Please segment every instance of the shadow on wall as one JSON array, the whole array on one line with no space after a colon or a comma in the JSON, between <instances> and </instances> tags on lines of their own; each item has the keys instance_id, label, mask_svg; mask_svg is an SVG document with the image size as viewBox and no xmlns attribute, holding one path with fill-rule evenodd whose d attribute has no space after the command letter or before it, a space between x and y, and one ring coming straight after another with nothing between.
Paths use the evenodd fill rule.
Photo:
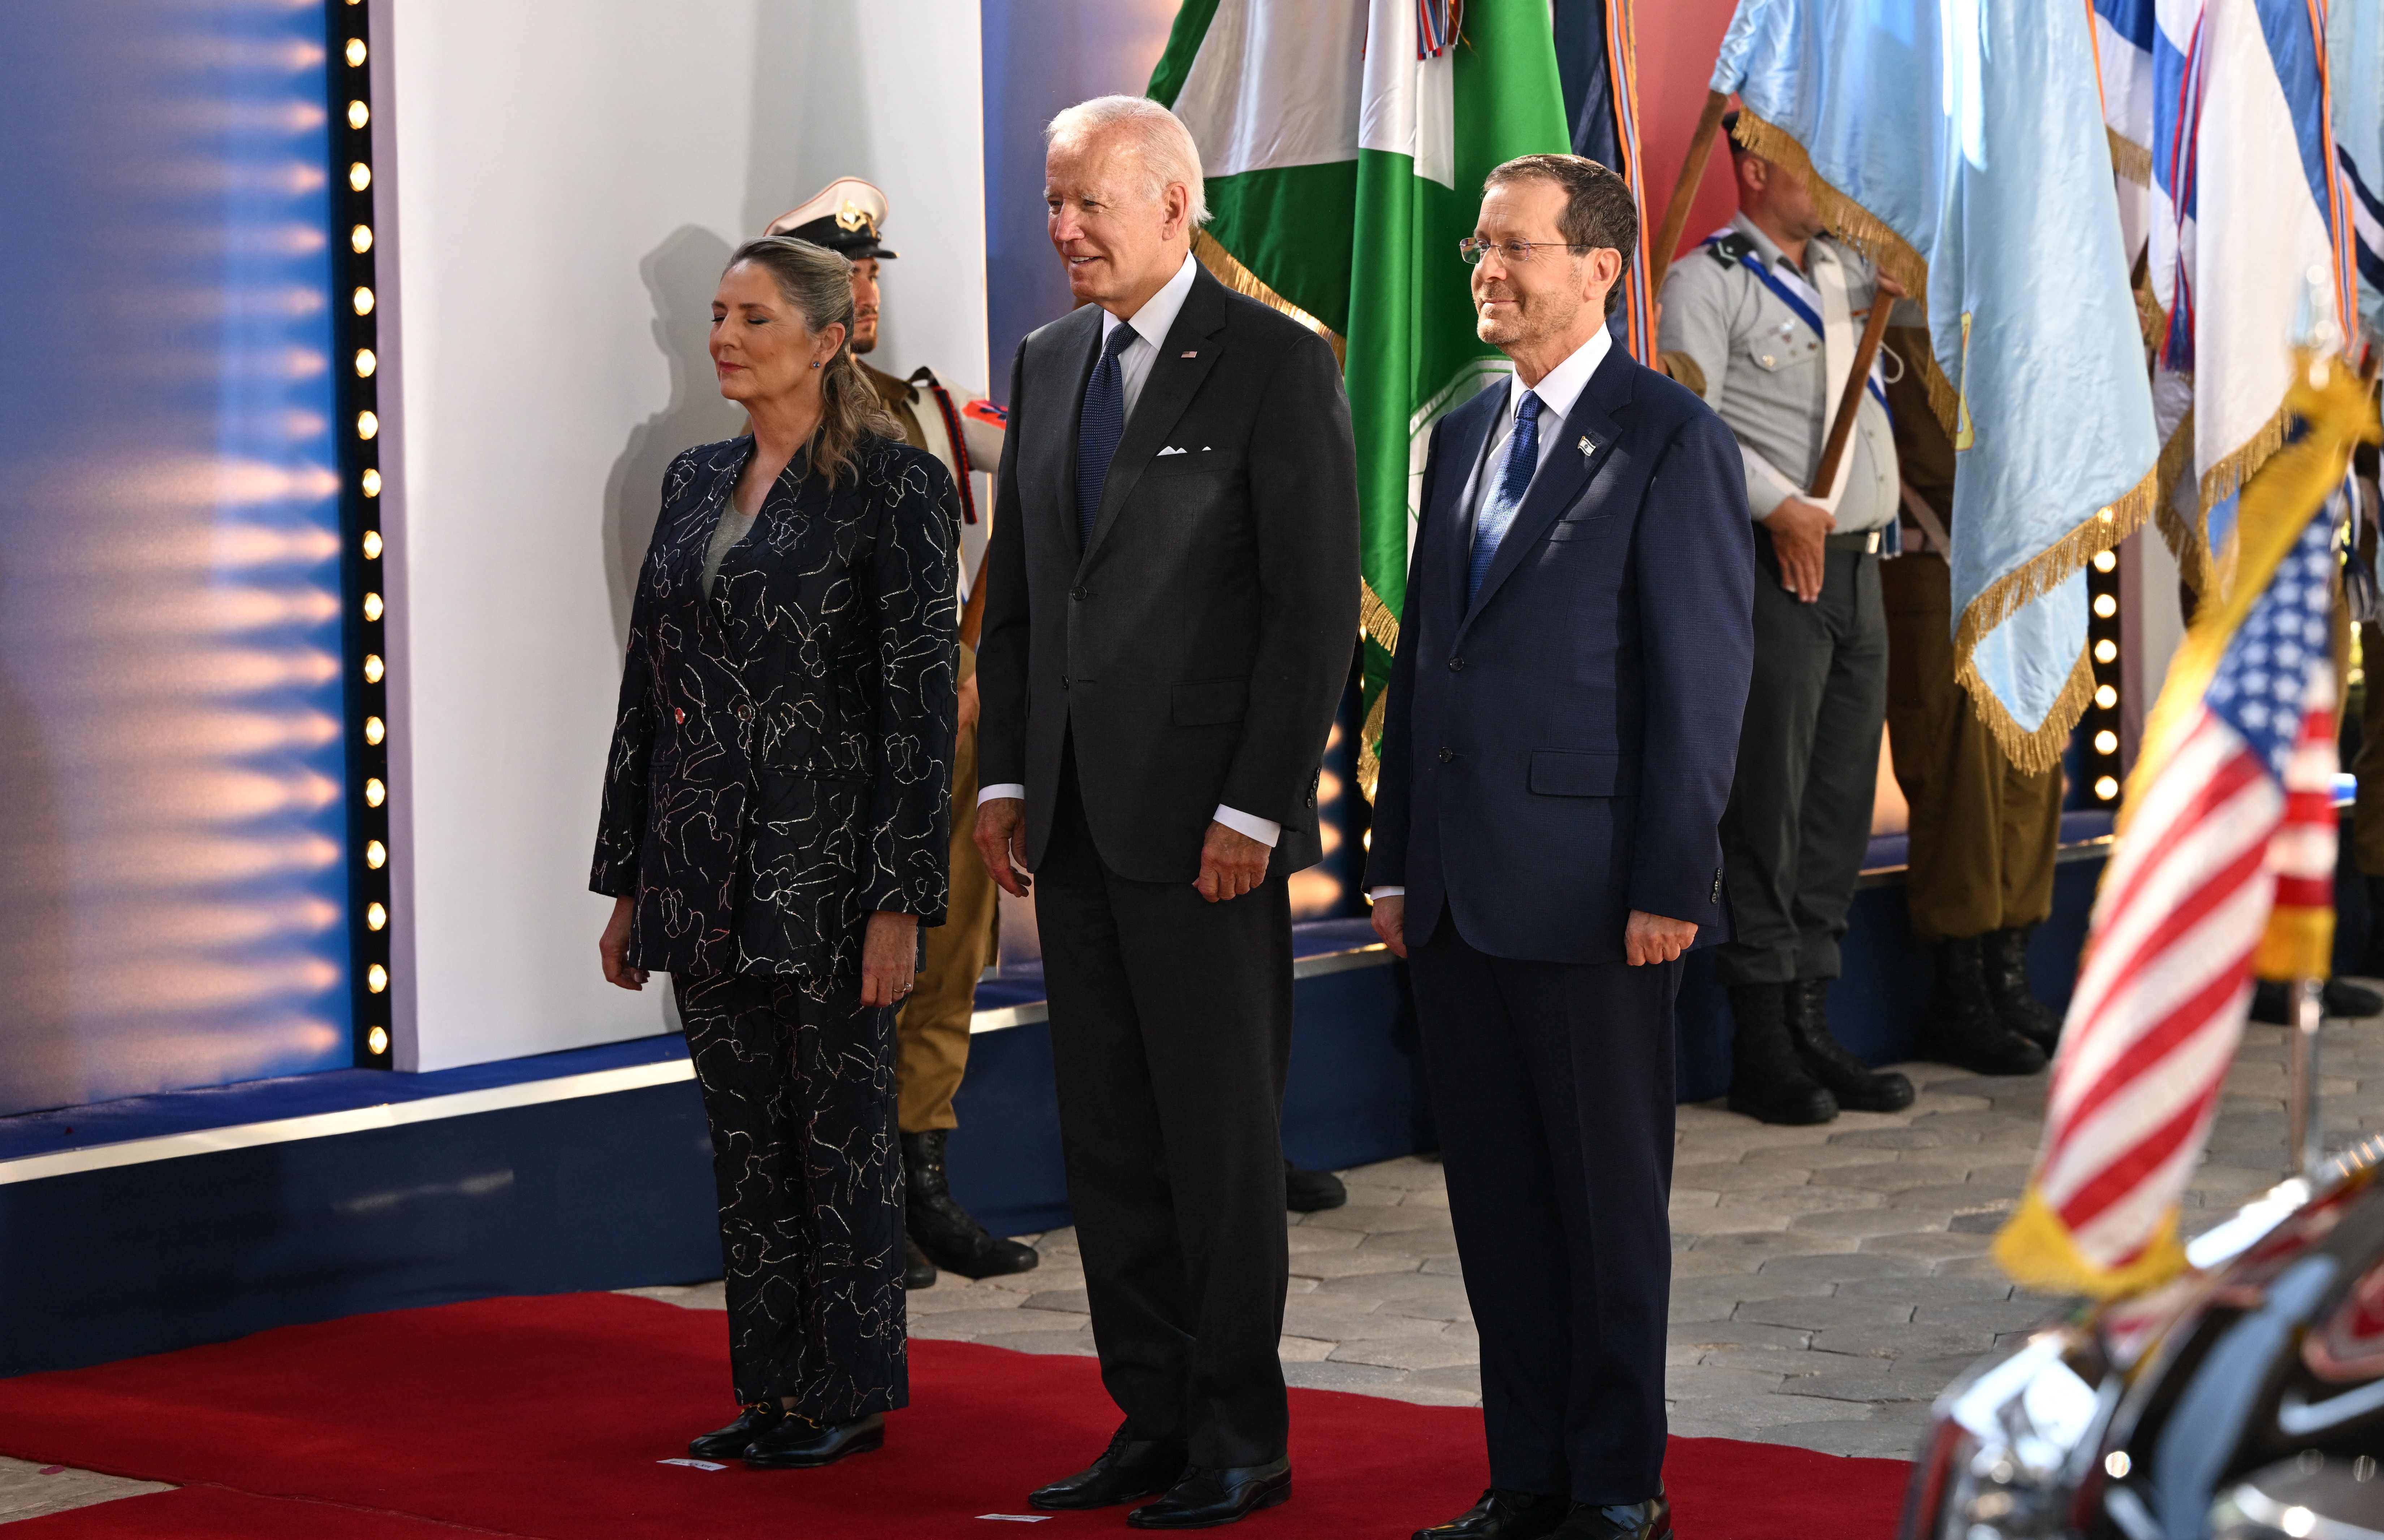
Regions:
<instances>
[{"instance_id":1,"label":"shadow on wall","mask_svg":"<svg viewBox=\"0 0 2384 1540\"><path fill-rule=\"evenodd\" d=\"M662 480L672 461L685 449L735 435L742 429L743 414L719 396L708 350L711 301L732 248L720 235L699 227L682 226L639 263L653 306L652 337L671 367L670 399L664 408L632 431L608 478L602 534L616 645L626 646L636 581L658 517Z\"/></svg>"},{"instance_id":2,"label":"shadow on wall","mask_svg":"<svg viewBox=\"0 0 2384 1540\"><path fill-rule=\"evenodd\" d=\"M0 1002L0 1040L8 1044L9 1065L0 1076L0 1111L18 1112L73 1102L88 1081L68 994L68 848L61 820L56 772L40 713L8 674L0 671L0 976L7 982Z\"/></svg>"},{"instance_id":3,"label":"shadow on wall","mask_svg":"<svg viewBox=\"0 0 2384 1540\"><path fill-rule=\"evenodd\" d=\"M759 235L767 224L842 175L867 175L873 160L863 72L855 67L863 47L860 12L866 0L810 0L802 6L757 6L752 58L751 120L744 217L746 235Z\"/></svg>"}]
</instances>

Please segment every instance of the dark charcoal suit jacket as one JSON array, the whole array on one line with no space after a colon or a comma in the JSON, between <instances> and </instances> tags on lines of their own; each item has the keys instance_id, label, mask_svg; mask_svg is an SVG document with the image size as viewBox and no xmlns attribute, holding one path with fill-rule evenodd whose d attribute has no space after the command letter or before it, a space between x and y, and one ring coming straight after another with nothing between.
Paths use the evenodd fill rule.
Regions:
<instances>
[{"instance_id":1,"label":"dark charcoal suit jacket","mask_svg":"<svg viewBox=\"0 0 2384 1540\"><path fill-rule=\"evenodd\" d=\"M637 899L628 962L672 973L734 971L805 975L820 993L857 979L867 914L884 909L940 924L946 906L950 780L956 713L955 487L931 454L883 439L864 438L851 471L831 486L800 454L767 494L751 534L727 552L708 598L701 581L705 552L754 444L744 437L683 453L665 474L662 511L637 590L590 885L596 892Z\"/></svg>"},{"instance_id":2,"label":"dark charcoal suit jacket","mask_svg":"<svg viewBox=\"0 0 2384 1540\"><path fill-rule=\"evenodd\" d=\"M1298 871L1321 858L1315 803L1320 763L1358 635L1357 496L1349 414L1334 355L1321 337L1198 271L1111 462L1089 548L1080 551L1074 471L1079 407L1102 337L1101 310L1089 304L1026 337L1012 369L1010 421L987 562L987 599L978 655L980 782L1024 784L1030 865L1039 863L1050 835L1063 742L1072 738L1086 818L1102 861L1122 876L1152 883L1195 880L1205 833L1219 804L1282 825L1270 874Z\"/></svg>"},{"instance_id":3,"label":"dark charcoal suit jacket","mask_svg":"<svg viewBox=\"0 0 2384 1540\"><path fill-rule=\"evenodd\" d=\"M1407 888L1406 935L1422 943L1448 908L1470 944L1494 956L1571 963L1620 962L1631 909L1698 924L1697 946L1724 938L1719 823L1730 790L1751 665L1753 552L1740 457L1730 430L1695 395L1615 349L1600 363L1558 433L1471 606L1465 599L1471 527L1461 495L1507 402L1507 382L1491 386L1434 426L1423 480L1421 516L1387 704L1368 884Z\"/></svg>"}]
</instances>

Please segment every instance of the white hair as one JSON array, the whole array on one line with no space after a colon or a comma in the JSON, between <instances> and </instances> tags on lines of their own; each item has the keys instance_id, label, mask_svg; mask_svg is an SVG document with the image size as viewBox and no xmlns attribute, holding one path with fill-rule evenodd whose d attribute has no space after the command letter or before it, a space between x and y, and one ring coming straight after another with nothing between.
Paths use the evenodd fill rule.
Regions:
<instances>
[{"instance_id":1,"label":"white hair","mask_svg":"<svg viewBox=\"0 0 2384 1540\"><path fill-rule=\"evenodd\" d=\"M1076 141L1114 127L1122 129L1143 172L1147 194L1156 202L1170 183L1183 183L1189 197L1188 222L1195 230L1210 220L1199 150L1189 130L1173 112L1149 97L1114 94L1093 98L1061 110L1045 128L1046 145L1064 140Z\"/></svg>"}]
</instances>

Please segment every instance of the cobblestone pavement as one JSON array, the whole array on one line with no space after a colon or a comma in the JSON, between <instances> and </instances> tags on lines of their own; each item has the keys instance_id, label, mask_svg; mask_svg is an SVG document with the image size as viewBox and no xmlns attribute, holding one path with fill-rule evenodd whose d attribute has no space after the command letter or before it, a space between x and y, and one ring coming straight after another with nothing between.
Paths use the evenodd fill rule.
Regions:
<instances>
[{"instance_id":1,"label":"cobblestone pavement","mask_svg":"<svg viewBox=\"0 0 2384 1540\"><path fill-rule=\"evenodd\" d=\"M1941 1065L1902 1065L1920 1092L1913 1107L1896 1114L1847 1113L1819 1128L1769 1128L1709 1103L1681 1108L1671 1214L1675 1247L1668 1387L1673 1433L1782 1442L1838 1454L1910 1458L1938 1390L1980 1356L2041 1324L2059 1303L2014 1291L1985 1255L1994 1230L2018 1196L2041 1131L2045 1077L1983 1078ZM1459 1274L1440 1167L1410 1158L1347 1172L1347 1207L1290 1219L1292 1278L1281 1349L1290 1383L1443 1404L1479 1404L1478 1342ZM912 1334L1040 1352L1093 1353L1080 1263L1069 1231L1032 1238L1044 1259L1036 1272L975 1283L948 1276L910 1300ZM2229 1078L2207 1159L2186 1198L2185 1229L2196 1233L2283 1174L2285 1034L2254 1025ZM2371 1023L2330 1027L2322 1050L2330 1148L2384 1127L2384 1035ZM718 1285L638 1291L694 1306L718 1307Z\"/></svg>"},{"instance_id":2,"label":"cobblestone pavement","mask_svg":"<svg viewBox=\"0 0 2384 1540\"><path fill-rule=\"evenodd\" d=\"M1668 1383L1673 1433L1782 1442L1837 1454L1910 1458L1938 1389L1978 1357L2041 1323L2059 1303L2014 1291L1985 1255L1994 1228L2018 1197L2041 1131L2045 1078L1981 1078L1942 1065L1902 1065L1920 1091L1914 1107L1896 1114L1849 1113L1816 1129L1769 1128L1708 1103L1681 1108L1673 1194L1674 1270ZM1439 1404L1478 1405L1478 1341L1462 1285L1439 1165L1409 1158L1347 1171L1348 1206L1289 1221L1292 1275L1281 1350L1290 1383ZM948 1275L909 1301L913 1336L982 1342L1025 1351L1092 1355L1083 1275L1071 1231L1029 1238L1043 1258L1036 1272L975 1283ZM2185 1230L2197 1234L2283 1174L2286 1035L2254 1025L2229 1075L2208 1155L2185 1199ZM2384 1128L2384 1023L2330 1025L2321 1049L2328 1149ZM0 1523L155 1489L155 1485L0 1459ZM719 1284L627 1291L696 1309L721 1309Z\"/></svg>"}]
</instances>

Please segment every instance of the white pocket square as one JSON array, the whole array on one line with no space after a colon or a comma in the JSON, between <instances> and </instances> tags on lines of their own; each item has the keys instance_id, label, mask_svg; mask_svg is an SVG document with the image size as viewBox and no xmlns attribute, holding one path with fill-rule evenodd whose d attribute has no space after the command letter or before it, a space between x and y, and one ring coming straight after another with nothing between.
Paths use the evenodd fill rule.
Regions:
<instances>
[{"instance_id":1,"label":"white pocket square","mask_svg":"<svg viewBox=\"0 0 2384 1540\"><path fill-rule=\"evenodd\" d=\"M1183 454L1188 453L1186 449L1178 447L1164 447L1157 453L1160 456Z\"/></svg>"}]
</instances>

